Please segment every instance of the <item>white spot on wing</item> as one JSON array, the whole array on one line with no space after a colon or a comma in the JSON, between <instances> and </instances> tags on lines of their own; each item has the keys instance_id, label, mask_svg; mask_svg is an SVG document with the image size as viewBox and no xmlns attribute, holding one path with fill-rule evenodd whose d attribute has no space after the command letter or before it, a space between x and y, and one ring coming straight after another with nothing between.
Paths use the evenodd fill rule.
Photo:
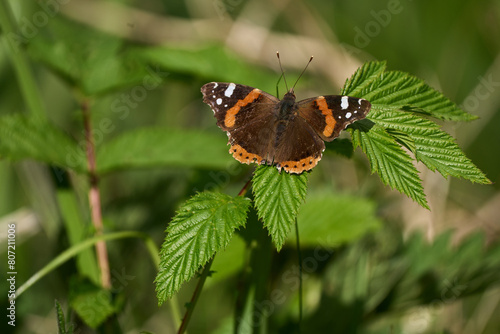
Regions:
<instances>
[{"instance_id":1,"label":"white spot on wing","mask_svg":"<svg viewBox=\"0 0 500 334\"><path fill-rule=\"evenodd\" d=\"M224 93L225 96L227 97L231 97L233 93L236 86L234 83L230 83Z\"/></svg>"},{"instance_id":2,"label":"white spot on wing","mask_svg":"<svg viewBox=\"0 0 500 334\"><path fill-rule=\"evenodd\" d=\"M215 82L214 85L213 89L214 87L214 89L218 87L218 83Z\"/></svg>"},{"instance_id":3,"label":"white spot on wing","mask_svg":"<svg viewBox=\"0 0 500 334\"><path fill-rule=\"evenodd\" d=\"M347 109L349 105L348 101L348 97L346 96L342 96L341 101L341 106L342 110L343 110Z\"/></svg>"},{"instance_id":4,"label":"white spot on wing","mask_svg":"<svg viewBox=\"0 0 500 334\"><path fill-rule=\"evenodd\" d=\"M222 101L221 97L220 99L219 97L216 101L217 105L221 105Z\"/></svg>"},{"instance_id":5,"label":"white spot on wing","mask_svg":"<svg viewBox=\"0 0 500 334\"><path fill-rule=\"evenodd\" d=\"M358 99L358 104L361 105L362 103L362 99Z\"/></svg>"},{"instance_id":6,"label":"white spot on wing","mask_svg":"<svg viewBox=\"0 0 500 334\"><path fill-rule=\"evenodd\" d=\"M351 112L347 112L345 116L348 120L352 115L352 113Z\"/></svg>"}]
</instances>

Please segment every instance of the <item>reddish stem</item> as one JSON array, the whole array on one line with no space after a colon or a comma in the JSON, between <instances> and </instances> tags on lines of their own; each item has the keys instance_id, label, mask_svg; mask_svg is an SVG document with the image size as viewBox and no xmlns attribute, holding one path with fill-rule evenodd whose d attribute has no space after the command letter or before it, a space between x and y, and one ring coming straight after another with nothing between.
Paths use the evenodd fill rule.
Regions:
<instances>
[{"instance_id":1,"label":"reddish stem","mask_svg":"<svg viewBox=\"0 0 500 334\"><path fill-rule=\"evenodd\" d=\"M92 222L95 228L95 232L96 236L103 234L103 224L101 207L100 194L98 186L98 177L96 171L96 167L95 148L93 140L92 129L90 115L89 100L84 100L81 105L83 116L85 134L86 148L86 154L88 167L90 187L88 195ZM101 283L103 287L107 289L111 288L110 272L108 258L106 243L103 241L96 242L96 252L101 274Z\"/></svg>"}]
</instances>

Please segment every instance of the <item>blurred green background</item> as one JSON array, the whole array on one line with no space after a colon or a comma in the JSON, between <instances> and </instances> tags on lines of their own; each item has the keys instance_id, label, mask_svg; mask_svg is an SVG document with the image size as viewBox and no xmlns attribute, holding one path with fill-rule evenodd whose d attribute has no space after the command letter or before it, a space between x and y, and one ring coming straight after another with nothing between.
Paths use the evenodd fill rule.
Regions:
<instances>
[{"instance_id":1,"label":"blurred green background","mask_svg":"<svg viewBox=\"0 0 500 334\"><path fill-rule=\"evenodd\" d=\"M280 74L275 53L279 50L289 83L293 83L311 55L315 58L295 89L298 99L324 94L337 94L345 80L366 60L387 60L389 70L401 70L419 77L479 119L468 123L442 125L494 184L485 186L454 179L444 179L419 165L431 211L426 210L397 192L384 187L376 175L370 175L367 159L357 150L351 159L328 151L309 177L308 197L339 203L319 214L305 203L302 214L304 255L316 260L304 278L304 333L498 333L500 308L500 260L498 242L500 227L500 154L500 4L498 0L415 1L407 0L337 1L149 0L145 1L43 0L38 2L1 0L4 7L10 7L18 29L9 34L3 23L0 50L0 116L33 113L29 98L24 95L16 62L25 60L36 83L43 113L55 125L80 144L84 137L79 101L84 97L90 101L94 134L103 175L99 181L106 232L132 230L147 233L159 247L164 237L164 231L179 204L200 190L215 190L236 196L254 168L237 164L227 153L226 136L216 125L210 108L202 102L200 87L208 81L229 81L254 86L274 94ZM85 235L92 235L87 198L87 178L70 169L69 173L36 161L1 159L0 164L0 199L1 253L5 255L7 223L17 222L17 286L70 246L67 217L72 216ZM124 333L137 333L142 330L158 333L175 333L170 306L157 307L153 281L157 272L143 244L133 238L108 242L113 290L124 298L117 318ZM193 333L231 333L237 288L247 261L243 232L214 263L215 275L209 279L188 329ZM68 310L70 283L77 275L77 265L71 260L33 286L17 300L17 333L56 333L55 298ZM285 279L297 262L292 239L279 254L269 254L272 269L267 279L269 290L280 289L287 300L274 303L268 324L268 333L293 333L297 319L297 288ZM175 130L189 138L167 146L160 140L138 154L133 138ZM129 133L130 156L118 162L115 151L98 150ZM191 296L195 281L183 287L177 301L181 309ZM73 323L82 334L90 331L72 317ZM329 255L317 258L318 247ZM247 224L261 228L252 217ZM3 318L1 328L12 331ZM7 307L6 297L2 297L2 308ZM1 296L8 294L2 283ZM286 90L281 82L280 95Z\"/></svg>"}]
</instances>

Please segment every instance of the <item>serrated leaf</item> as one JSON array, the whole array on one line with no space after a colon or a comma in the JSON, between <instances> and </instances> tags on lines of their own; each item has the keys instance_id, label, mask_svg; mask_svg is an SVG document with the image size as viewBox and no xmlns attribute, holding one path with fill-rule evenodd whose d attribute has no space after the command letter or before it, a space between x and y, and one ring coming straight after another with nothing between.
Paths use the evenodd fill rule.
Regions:
<instances>
[{"instance_id":1,"label":"serrated leaf","mask_svg":"<svg viewBox=\"0 0 500 334\"><path fill-rule=\"evenodd\" d=\"M384 72L386 67L386 62L380 62L374 61L366 63L355 72L346 82L342 90L341 95L346 95L356 97L362 97L364 90Z\"/></svg>"},{"instance_id":2,"label":"serrated leaf","mask_svg":"<svg viewBox=\"0 0 500 334\"><path fill-rule=\"evenodd\" d=\"M79 172L86 172L86 162L84 152L72 139L59 129L47 121L25 116L20 114L11 115L0 117L0 158L8 158L12 160L32 159L51 164L72 169Z\"/></svg>"},{"instance_id":3,"label":"serrated leaf","mask_svg":"<svg viewBox=\"0 0 500 334\"><path fill-rule=\"evenodd\" d=\"M160 251L160 266L158 274L155 280L157 296L161 304L174 295L180 288L182 284L192 278L200 267L206 264L213 255L218 251L225 248L233 235L235 229L245 225L247 212L250 204L249 199L240 196L234 197L220 193L204 192L196 195L183 204L167 228L167 235Z\"/></svg>"},{"instance_id":4,"label":"serrated leaf","mask_svg":"<svg viewBox=\"0 0 500 334\"><path fill-rule=\"evenodd\" d=\"M370 119L386 129L392 129L403 132L413 141L414 145L413 151L417 160L422 162L431 170L440 172L445 178L449 175L459 178L464 178L474 182L486 184L491 182L486 177L465 155L456 143L454 138L445 132L435 123L426 119L417 116L411 113L395 110L374 110L370 114Z\"/></svg>"},{"instance_id":5,"label":"serrated leaf","mask_svg":"<svg viewBox=\"0 0 500 334\"><path fill-rule=\"evenodd\" d=\"M347 81L342 91L342 95L349 95L367 99L371 102L373 106L387 106L401 108L407 107L422 111L438 119L456 121L469 121L477 118L459 108L442 94L429 86L422 80L403 72L395 71L383 72L386 63L371 62L366 64L354 74L352 78Z\"/></svg>"},{"instance_id":6,"label":"serrated leaf","mask_svg":"<svg viewBox=\"0 0 500 334\"><path fill-rule=\"evenodd\" d=\"M306 197L306 201L302 206L298 218L300 241L301 245L328 247L338 247L340 244L352 242L360 238L369 231L373 231L377 229L382 225L380 221L376 216L376 211L375 202L362 198L349 195L341 195L326 193Z\"/></svg>"},{"instance_id":7,"label":"serrated leaf","mask_svg":"<svg viewBox=\"0 0 500 334\"><path fill-rule=\"evenodd\" d=\"M270 235L278 251L280 250L284 243L288 233L293 225L298 213L299 207L304 201L307 191L307 173L298 174L291 174L284 172L279 172L275 167L269 166L258 166L254 173L252 186L255 199L255 204L259 218L264 222L264 226L268 229Z\"/></svg>"},{"instance_id":8,"label":"serrated leaf","mask_svg":"<svg viewBox=\"0 0 500 334\"><path fill-rule=\"evenodd\" d=\"M161 128L150 128L148 129L141 129L125 133L98 147L97 154L97 169L99 173L107 173L114 170L128 168L140 168L165 165L187 167L220 168L225 169L234 161L224 148L227 141L225 137L199 131Z\"/></svg>"},{"instance_id":9,"label":"serrated leaf","mask_svg":"<svg viewBox=\"0 0 500 334\"><path fill-rule=\"evenodd\" d=\"M352 124L349 130L353 139L353 143L355 147L361 147L363 151L367 156L370 162L371 170L378 173L383 183L405 194L414 200L422 206L428 208L418 171L412 163L412 159L398 144L393 137L386 132L382 126L375 125L368 129L367 123L370 121L365 120Z\"/></svg>"},{"instance_id":10,"label":"serrated leaf","mask_svg":"<svg viewBox=\"0 0 500 334\"><path fill-rule=\"evenodd\" d=\"M398 145L402 145L414 154L416 160L422 162L433 171L437 170L445 177L449 175L465 178L477 183L490 183L486 177L461 151L452 137L440 130L438 125L417 115L422 114L444 120L467 121L476 118L461 110L453 103L421 80L406 73L395 71L384 72L385 62L370 62L362 66L346 83L342 91L342 95L349 95L367 99L371 102L372 108L366 119L352 124L349 128L353 136L354 146L361 146L370 161L372 171L379 174L383 182L409 196L423 206L428 208L418 174L409 157Z\"/></svg>"}]
</instances>

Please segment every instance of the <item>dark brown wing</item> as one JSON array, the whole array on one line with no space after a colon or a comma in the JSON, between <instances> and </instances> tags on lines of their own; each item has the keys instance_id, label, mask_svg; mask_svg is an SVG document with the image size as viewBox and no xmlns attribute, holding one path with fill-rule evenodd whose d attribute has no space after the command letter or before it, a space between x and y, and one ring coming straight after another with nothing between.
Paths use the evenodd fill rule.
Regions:
<instances>
[{"instance_id":1,"label":"dark brown wing","mask_svg":"<svg viewBox=\"0 0 500 334\"><path fill-rule=\"evenodd\" d=\"M308 99L297 102L299 116L303 118L316 132L324 141L331 141L339 136L340 132L346 128L350 124L358 120L365 118L371 108L370 102L364 99L345 96L333 95L327 95Z\"/></svg>"},{"instance_id":2,"label":"dark brown wing","mask_svg":"<svg viewBox=\"0 0 500 334\"><path fill-rule=\"evenodd\" d=\"M305 171L312 169L321 159L325 146L324 142L316 133L312 126L307 123L305 119L296 116L287 121L280 121L276 127L276 148L274 158L274 162L280 171L282 167L286 172L299 174Z\"/></svg>"},{"instance_id":3,"label":"dark brown wing","mask_svg":"<svg viewBox=\"0 0 500 334\"><path fill-rule=\"evenodd\" d=\"M223 130L228 132L229 142L231 146L230 151L234 158L243 163L249 163L253 162L262 163L272 160L274 149L272 144L275 133L274 125L276 118L273 111L275 106L279 101L276 97L255 88L239 84L211 82L203 86L201 90L204 96L204 102L210 105L217 120L217 125Z\"/></svg>"}]
</instances>

